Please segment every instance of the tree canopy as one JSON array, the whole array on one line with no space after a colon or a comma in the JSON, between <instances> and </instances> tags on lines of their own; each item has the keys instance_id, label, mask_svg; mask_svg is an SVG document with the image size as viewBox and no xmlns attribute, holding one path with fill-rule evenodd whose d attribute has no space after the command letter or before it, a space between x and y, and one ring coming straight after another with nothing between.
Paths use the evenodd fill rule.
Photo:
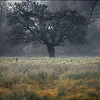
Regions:
<instances>
[{"instance_id":1,"label":"tree canopy","mask_svg":"<svg viewBox=\"0 0 100 100\"><path fill-rule=\"evenodd\" d=\"M9 23L13 26L14 26L13 30L11 34L11 40L12 44L22 43L26 43L33 42L33 45L38 44L46 45L47 47L48 52L50 57L55 57L55 51L54 47L56 46L65 45L66 42L70 42L74 44L82 44L86 42L85 35L86 37L86 28L87 22L86 18L78 13L77 11L73 10L68 10L70 9L65 10L61 10L54 12L49 12L51 11L47 10L47 6L31 1L25 1L27 2L15 3L13 4L15 5L10 4L11 8L10 13L9 19L10 17Z\"/></svg>"}]
</instances>

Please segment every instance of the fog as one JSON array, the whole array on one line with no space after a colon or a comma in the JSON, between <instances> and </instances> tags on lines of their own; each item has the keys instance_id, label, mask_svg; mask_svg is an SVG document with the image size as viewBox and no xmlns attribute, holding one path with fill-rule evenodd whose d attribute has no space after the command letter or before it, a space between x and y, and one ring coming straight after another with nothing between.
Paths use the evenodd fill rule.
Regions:
<instances>
[{"instance_id":1,"label":"fog","mask_svg":"<svg viewBox=\"0 0 100 100\"><path fill-rule=\"evenodd\" d=\"M63 46L55 47L55 53L56 57L60 56L60 57L64 56L62 57L75 56L100 56L100 21L99 21L100 19L100 12L99 10L99 15L98 15L92 18L94 18L99 19L99 20L90 24L88 27L87 31L87 35L86 38L89 43L89 44L78 45L74 45L70 43L67 43L67 44ZM2 31L0 30L1 33L0 34L0 49L3 49L1 50L0 51L0 56L49 56L48 53L48 52L45 45L41 45L38 47L33 47L35 46L31 43L30 43L26 45L20 45L22 44L15 46L11 47L10 43L6 42L4 45L4 41L6 37L6 35L4 35L5 32L1 32ZM41 4L45 3L48 7L49 10L53 12L61 9L70 9L75 10L81 14L82 15L84 15L88 20L89 16L91 9L90 10L91 6L91 2L93 1L74 1L76 2L72 1L48 1L44 2L42 1L40 2ZM6 20L4 20L4 21L0 26L5 27L9 30L7 31L11 30L7 25L7 24L5 25ZM100 7L100 2L98 3L99 7ZM5 30L5 28L3 28L4 30L2 30L3 31ZM97 11L96 9L95 13Z\"/></svg>"}]
</instances>

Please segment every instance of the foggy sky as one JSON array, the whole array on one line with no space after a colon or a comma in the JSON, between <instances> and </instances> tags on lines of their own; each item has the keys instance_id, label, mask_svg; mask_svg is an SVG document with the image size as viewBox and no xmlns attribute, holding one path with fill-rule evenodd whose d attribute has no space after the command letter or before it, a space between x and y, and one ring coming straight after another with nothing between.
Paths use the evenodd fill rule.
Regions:
<instances>
[{"instance_id":1,"label":"foggy sky","mask_svg":"<svg viewBox=\"0 0 100 100\"><path fill-rule=\"evenodd\" d=\"M100 54L100 21L93 23L88 27L87 33L87 37L86 37L88 42L90 43L88 44L80 45L76 45L78 46L69 43L62 47L55 47L55 54L56 52L55 56L67 56L65 57L70 56L99 56ZM75 1L77 2L71 1L48 1L44 3L49 7L47 8L51 11L55 11L61 9L69 9L76 10L83 15L88 18L88 16L90 12L91 0L90 2L88 1L84 1L84 3L81 1ZM22 53L22 57L23 56L49 56L47 51L46 46L42 46L35 48L34 47L32 44L31 42L30 44L26 45L23 49L21 48L22 49L19 48L21 50L18 50L18 46L13 50L17 50L17 52L16 56L17 55L21 54L20 52L18 52L19 51L23 52ZM41 2L42 4L45 2ZM1 46L2 41L0 44ZM100 18L100 16L97 17ZM89 5L86 5L87 4Z\"/></svg>"}]
</instances>

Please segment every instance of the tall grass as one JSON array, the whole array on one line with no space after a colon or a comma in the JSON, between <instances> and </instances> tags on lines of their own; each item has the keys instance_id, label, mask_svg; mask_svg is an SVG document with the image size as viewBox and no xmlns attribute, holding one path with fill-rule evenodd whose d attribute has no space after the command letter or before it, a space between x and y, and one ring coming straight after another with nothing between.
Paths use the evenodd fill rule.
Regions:
<instances>
[{"instance_id":1,"label":"tall grass","mask_svg":"<svg viewBox=\"0 0 100 100\"><path fill-rule=\"evenodd\" d=\"M98 57L92 57L87 59L87 57L81 57L73 58L75 57L67 58L59 58L37 57L32 57L28 58L22 57L18 57L18 61L15 60L14 57L0 57L0 100L100 100L100 69L99 71L100 65L100 58Z\"/></svg>"}]
</instances>

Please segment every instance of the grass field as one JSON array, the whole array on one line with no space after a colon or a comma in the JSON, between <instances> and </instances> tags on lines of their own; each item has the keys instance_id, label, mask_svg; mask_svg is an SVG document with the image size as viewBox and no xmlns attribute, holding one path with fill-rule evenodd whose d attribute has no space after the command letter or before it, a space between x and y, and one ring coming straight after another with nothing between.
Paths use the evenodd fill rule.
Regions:
<instances>
[{"instance_id":1,"label":"grass field","mask_svg":"<svg viewBox=\"0 0 100 100\"><path fill-rule=\"evenodd\" d=\"M0 100L100 100L100 57L81 57L59 58L61 57L56 58L42 57L18 57L18 59L17 63L14 57L0 57Z\"/></svg>"}]
</instances>

